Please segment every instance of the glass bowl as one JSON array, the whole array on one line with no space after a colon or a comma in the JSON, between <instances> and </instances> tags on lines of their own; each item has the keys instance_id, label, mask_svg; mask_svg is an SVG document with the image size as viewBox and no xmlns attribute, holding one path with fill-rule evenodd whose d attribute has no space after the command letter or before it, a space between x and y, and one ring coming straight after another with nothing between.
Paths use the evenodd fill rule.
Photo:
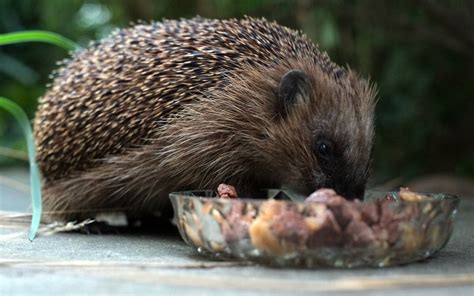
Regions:
<instances>
[{"instance_id":1,"label":"glass bowl","mask_svg":"<svg viewBox=\"0 0 474 296\"><path fill-rule=\"evenodd\" d=\"M267 265L286 267L340 267L347 268L367 266L380 267L404 264L428 258L445 246L452 234L454 219L459 202L456 196L445 194L425 194L429 199L417 202L401 201L397 192L368 192L363 202L348 203L353 205L352 219L344 221L347 207L330 207L326 204L302 202L297 197L294 202L288 192L273 189L262 192L270 199L218 199L216 191L188 191L171 193L170 198L174 208L175 220L182 238L190 245L196 248L198 252L226 260L233 259L248 260Z\"/></svg>"}]
</instances>

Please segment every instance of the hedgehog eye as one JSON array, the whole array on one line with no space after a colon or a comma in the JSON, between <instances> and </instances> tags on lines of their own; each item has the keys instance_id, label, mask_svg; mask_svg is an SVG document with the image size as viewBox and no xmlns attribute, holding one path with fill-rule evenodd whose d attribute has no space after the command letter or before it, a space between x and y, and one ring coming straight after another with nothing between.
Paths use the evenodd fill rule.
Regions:
<instances>
[{"instance_id":1,"label":"hedgehog eye","mask_svg":"<svg viewBox=\"0 0 474 296\"><path fill-rule=\"evenodd\" d=\"M333 154L333 148L330 142L325 140L320 140L316 142L315 148L315 152L317 156L321 158L326 159L330 158Z\"/></svg>"},{"instance_id":2,"label":"hedgehog eye","mask_svg":"<svg viewBox=\"0 0 474 296\"><path fill-rule=\"evenodd\" d=\"M329 156L330 150L329 146L325 143L320 143L318 146L318 153L322 156L326 157Z\"/></svg>"}]
</instances>

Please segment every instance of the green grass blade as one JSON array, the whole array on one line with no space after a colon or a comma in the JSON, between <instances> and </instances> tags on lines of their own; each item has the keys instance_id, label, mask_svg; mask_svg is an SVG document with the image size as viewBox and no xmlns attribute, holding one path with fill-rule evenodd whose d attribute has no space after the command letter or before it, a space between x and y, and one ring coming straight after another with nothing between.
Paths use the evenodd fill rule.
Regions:
<instances>
[{"instance_id":1,"label":"green grass blade","mask_svg":"<svg viewBox=\"0 0 474 296\"><path fill-rule=\"evenodd\" d=\"M41 200L41 186L40 173L36 161L35 145L34 144L32 131L28 117L20 107L12 101L4 97L0 97L0 108L6 109L8 111L14 116L19 123L22 129L26 139L30 169L31 195L33 208L33 215L29 235L30 242L35 238L35 236L40 224L42 208Z\"/></svg>"},{"instance_id":2,"label":"green grass blade","mask_svg":"<svg viewBox=\"0 0 474 296\"><path fill-rule=\"evenodd\" d=\"M67 50L74 50L80 48L76 43L58 34L50 32L44 31L23 31L19 32L3 34L0 34L0 45L6 45L22 43L27 42L43 42L48 43L59 46Z\"/></svg>"}]
</instances>

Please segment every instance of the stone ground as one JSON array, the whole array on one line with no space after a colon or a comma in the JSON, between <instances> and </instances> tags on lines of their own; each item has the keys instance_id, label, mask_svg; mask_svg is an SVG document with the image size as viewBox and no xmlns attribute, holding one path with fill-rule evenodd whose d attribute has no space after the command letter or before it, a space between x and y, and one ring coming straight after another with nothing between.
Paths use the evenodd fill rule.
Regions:
<instances>
[{"instance_id":1,"label":"stone ground","mask_svg":"<svg viewBox=\"0 0 474 296\"><path fill-rule=\"evenodd\" d=\"M292 269L278 269L234 262L221 262L203 257L184 243L176 232L169 232L161 235L144 233L111 235L88 235L76 233L62 233L40 237L30 243L26 237L29 220L18 217L11 223L12 219L1 218L2 211L25 213L29 208L29 198L26 184L28 175L25 169L1 170L0 175L9 179L0 178L0 295L105 294L122 294L205 295L209 294L228 295L261 295L292 294L333 295L445 295L449 294L474 295L474 198L463 198L452 238L445 249L429 260L404 266L380 269L355 269L351 270L333 269L302 270Z\"/></svg>"}]
</instances>

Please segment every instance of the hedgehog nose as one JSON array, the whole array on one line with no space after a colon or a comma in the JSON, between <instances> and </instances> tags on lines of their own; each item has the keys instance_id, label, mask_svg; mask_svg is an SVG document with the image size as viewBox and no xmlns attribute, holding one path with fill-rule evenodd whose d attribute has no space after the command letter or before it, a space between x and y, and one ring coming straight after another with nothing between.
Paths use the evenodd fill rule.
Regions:
<instances>
[{"instance_id":1,"label":"hedgehog nose","mask_svg":"<svg viewBox=\"0 0 474 296\"><path fill-rule=\"evenodd\" d=\"M342 190L335 188L335 191L340 195L349 200L360 199L358 200L363 200L365 191L365 186L357 185L358 186L349 187L343 186Z\"/></svg>"},{"instance_id":2,"label":"hedgehog nose","mask_svg":"<svg viewBox=\"0 0 474 296\"><path fill-rule=\"evenodd\" d=\"M365 191L365 184L354 184L349 180L328 180L322 187L333 189L339 195L343 197L348 200L352 200L356 199L363 200L364 195Z\"/></svg>"}]
</instances>

